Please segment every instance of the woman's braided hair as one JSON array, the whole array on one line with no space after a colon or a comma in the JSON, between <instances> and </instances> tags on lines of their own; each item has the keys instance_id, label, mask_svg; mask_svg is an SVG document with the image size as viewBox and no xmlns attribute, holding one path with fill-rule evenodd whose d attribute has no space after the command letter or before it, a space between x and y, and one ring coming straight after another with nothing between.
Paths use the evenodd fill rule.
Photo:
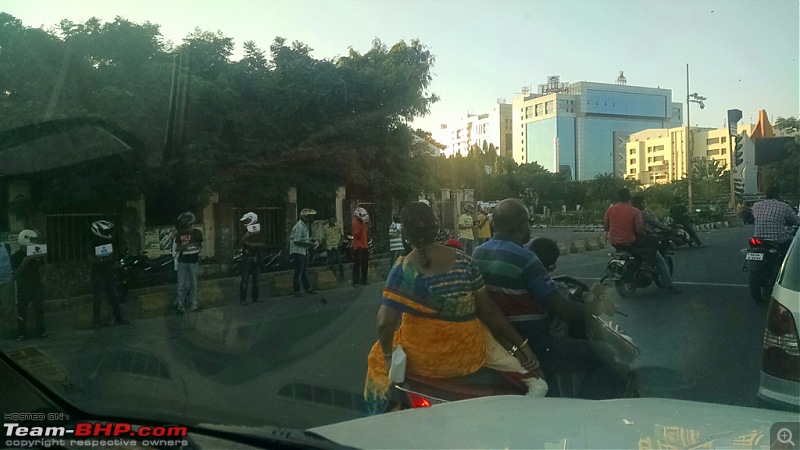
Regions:
<instances>
[{"instance_id":1,"label":"woman's braided hair","mask_svg":"<svg viewBox=\"0 0 800 450\"><path fill-rule=\"evenodd\" d=\"M403 210L401 214L402 232L403 238L416 249L420 254L423 268L429 268L432 262L430 258L424 251L423 246L434 242L438 233L438 222L430 206L420 202L414 202L407 205Z\"/></svg>"}]
</instances>

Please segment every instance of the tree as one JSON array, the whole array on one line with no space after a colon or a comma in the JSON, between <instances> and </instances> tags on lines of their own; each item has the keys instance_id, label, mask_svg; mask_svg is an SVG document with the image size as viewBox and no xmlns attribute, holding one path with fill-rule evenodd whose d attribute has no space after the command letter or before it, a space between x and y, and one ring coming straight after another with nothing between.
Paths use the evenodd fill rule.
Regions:
<instances>
[{"instance_id":1,"label":"tree","mask_svg":"<svg viewBox=\"0 0 800 450\"><path fill-rule=\"evenodd\" d=\"M789 117L787 118L779 117L775 122L774 128L786 136L793 136L794 140L788 144L787 150L788 156L783 160L762 166L758 167L759 175L761 181L760 185L766 187L777 185L783 193L793 197L792 200L796 202L800 192L800 120L795 117Z\"/></svg>"}]
</instances>

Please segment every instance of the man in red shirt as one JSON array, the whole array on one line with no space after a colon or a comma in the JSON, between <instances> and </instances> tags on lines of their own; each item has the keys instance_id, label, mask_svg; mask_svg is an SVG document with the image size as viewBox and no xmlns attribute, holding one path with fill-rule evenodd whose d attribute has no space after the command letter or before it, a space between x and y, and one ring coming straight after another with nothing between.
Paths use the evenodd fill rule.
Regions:
<instances>
[{"instance_id":1,"label":"man in red shirt","mask_svg":"<svg viewBox=\"0 0 800 450\"><path fill-rule=\"evenodd\" d=\"M367 224L369 223L369 216L366 210L359 206L354 212L354 219L352 225L353 243L352 241L353 263L353 279L352 286L366 285L367 283L369 257L368 248Z\"/></svg>"},{"instance_id":2,"label":"man in red shirt","mask_svg":"<svg viewBox=\"0 0 800 450\"><path fill-rule=\"evenodd\" d=\"M604 222L604 228L607 232L610 243L616 248L627 246L632 246L642 250L640 253L644 264L652 269L656 258L656 252L658 245L657 239L649 238L646 234L642 212L631 204L631 194L629 189L623 188L618 191L618 202L610 207L606 212ZM666 279L664 285L672 294L681 292L672 285L671 279ZM661 276L669 275L667 267L667 273ZM664 265L666 269L666 261Z\"/></svg>"}]
</instances>

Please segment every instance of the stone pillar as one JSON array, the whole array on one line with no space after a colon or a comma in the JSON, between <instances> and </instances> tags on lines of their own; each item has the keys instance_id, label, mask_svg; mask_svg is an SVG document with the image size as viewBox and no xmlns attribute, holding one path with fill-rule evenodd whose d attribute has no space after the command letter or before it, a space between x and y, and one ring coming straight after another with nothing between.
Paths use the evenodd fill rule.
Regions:
<instances>
[{"instance_id":1,"label":"stone pillar","mask_svg":"<svg viewBox=\"0 0 800 450\"><path fill-rule=\"evenodd\" d=\"M467 203L474 203L474 189L464 189L463 192L464 198L464 202Z\"/></svg>"},{"instance_id":2,"label":"stone pillar","mask_svg":"<svg viewBox=\"0 0 800 450\"><path fill-rule=\"evenodd\" d=\"M217 225L215 222L215 205L219 203L219 196L217 193L213 193L210 197L202 212L203 216L203 234L204 238L203 247L201 255L207 257L214 257L216 254L216 231Z\"/></svg>"},{"instance_id":3,"label":"stone pillar","mask_svg":"<svg viewBox=\"0 0 800 450\"><path fill-rule=\"evenodd\" d=\"M337 223L342 230L344 230L344 219L345 219L343 210L344 200L346 197L346 190L344 186L340 186L337 190L335 202L335 207L336 219Z\"/></svg>"},{"instance_id":4,"label":"stone pillar","mask_svg":"<svg viewBox=\"0 0 800 450\"><path fill-rule=\"evenodd\" d=\"M25 204L31 200L31 189L30 182L22 180L8 182L8 199L10 206L16 202L15 208L9 208L8 216L9 224L9 230L14 234L25 229L30 218L26 216L32 211L20 211L19 206Z\"/></svg>"},{"instance_id":5,"label":"stone pillar","mask_svg":"<svg viewBox=\"0 0 800 450\"><path fill-rule=\"evenodd\" d=\"M291 231L298 219L298 214L299 214L297 202L297 189L294 187L288 189L287 195L285 215L286 219L286 245L287 251L289 244L289 238Z\"/></svg>"},{"instance_id":6,"label":"stone pillar","mask_svg":"<svg viewBox=\"0 0 800 450\"><path fill-rule=\"evenodd\" d=\"M128 200L125 204L125 211L123 223L123 228L124 238L128 245L131 253L138 253L142 252L144 245L144 240L146 224L146 209L144 195L135 200Z\"/></svg>"}]
</instances>

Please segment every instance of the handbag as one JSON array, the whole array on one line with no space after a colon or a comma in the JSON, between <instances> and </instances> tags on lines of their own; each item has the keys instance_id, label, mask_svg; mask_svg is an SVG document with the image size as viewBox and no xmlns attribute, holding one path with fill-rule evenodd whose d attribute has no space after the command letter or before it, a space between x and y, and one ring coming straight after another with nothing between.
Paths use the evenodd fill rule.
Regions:
<instances>
[{"instance_id":1,"label":"handbag","mask_svg":"<svg viewBox=\"0 0 800 450\"><path fill-rule=\"evenodd\" d=\"M405 378L406 360L406 354L403 349L402 345L398 345L396 349L392 353L392 358L389 373L389 377L392 382L396 384L403 383Z\"/></svg>"}]
</instances>

